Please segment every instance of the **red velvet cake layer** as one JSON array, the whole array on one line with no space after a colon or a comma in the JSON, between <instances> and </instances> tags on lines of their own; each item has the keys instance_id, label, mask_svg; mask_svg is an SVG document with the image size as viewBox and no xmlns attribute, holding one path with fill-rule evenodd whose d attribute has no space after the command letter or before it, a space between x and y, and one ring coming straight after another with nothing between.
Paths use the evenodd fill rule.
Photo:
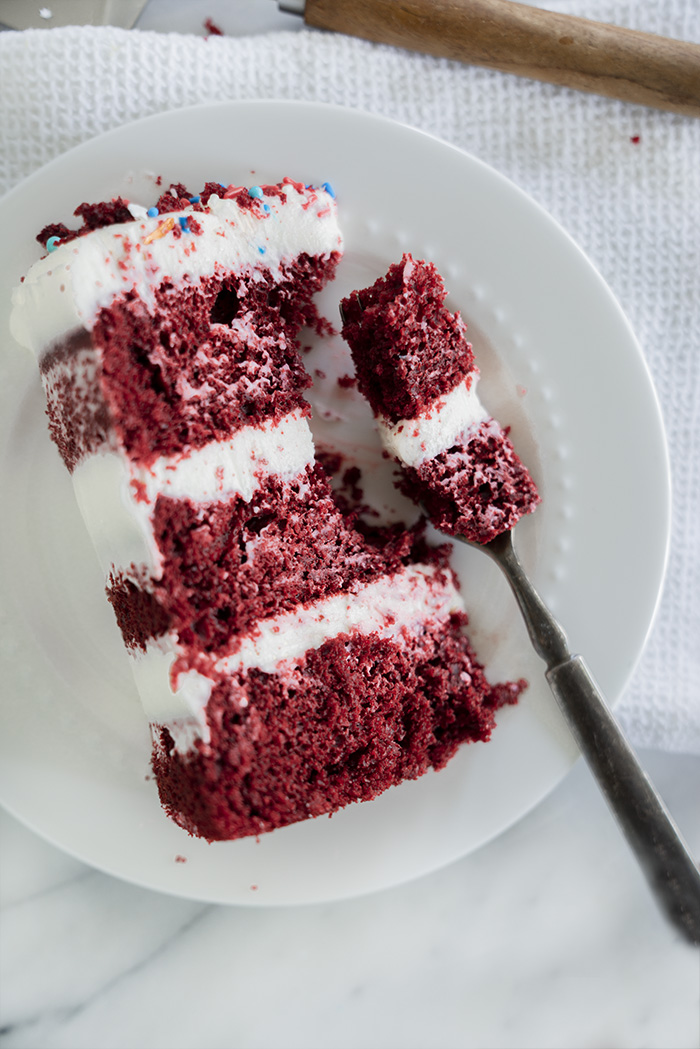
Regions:
<instances>
[{"instance_id":1,"label":"red velvet cake layer","mask_svg":"<svg viewBox=\"0 0 700 1049\"><path fill-rule=\"evenodd\" d=\"M340 635L308 653L302 662L275 676L253 671L215 689L206 712L212 735L208 744L199 740L186 756L175 751L169 731L162 729L153 760L162 803L173 819L190 832L214 841L258 834L311 817L331 813L351 802L369 800L395 784L446 764L461 743L488 739L494 724L494 709L516 700L524 682L491 688L461 631L463 617L456 615L438 629L403 641L384 640L375 635Z\"/></svg>"},{"instance_id":2,"label":"red velvet cake layer","mask_svg":"<svg viewBox=\"0 0 700 1049\"><path fill-rule=\"evenodd\" d=\"M128 647L145 648L145 641L168 630L183 647L206 652L236 651L236 638L251 631L259 621L367 582L398 569L409 558L414 537L389 535L387 543L370 545L341 513L335 503L325 473L317 465L286 484L274 475L260 486L250 502L235 496L224 502L196 505L188 501L158 497L154 514L154 534L164 565L160 579L133 579L120 573L111 580L108 593Z\"/></svg>"},{"instance_id":3,"label":"red velvet cake layer","mask_svg":"<svg viewBox=\"0 0 700 1049\"><path fill-rule=\"evenodd\" d=\"M409 498L421 504L437 529L484 544L513 525L525 514L533 511L540 501L535 485L504 430L481 408L474 388L478 375L462 319L444 308L446 294L442 279L433 265L406 256L370 287L353 293L342 302L344 336L350 346L360 386L380 422L380 431L403 469L398 486ZM449 394L460 396L441 417ZM388 424L398 424L388 437Z\"/></svg>"},{"instance_id":4,"label":"red velvet cake layer","mask_svg":"<svg viewBox=\"0 0 700 1049\"><path fill-rule=\"evenodd\" d=\"M176 183L148 210L120 199L76 208L83 227L49 226L38 236L49 254L26 275L19 329L41 362L52 435L70 471L88 526L109 578L108 595L128 649L154 737L153 765L163 808L182 828L213 841L255 835L374 797L393 785L444 765L464 742L488 740L498 707L515 702L525 682L490 686L464 635L465 617L447 561L449 548L429 549L420 526L381 528L359 523L350 508L363 505L359 471L350 464L343 472L343 496L335 496L322 466L314 464L305 391L312 383L299 354L298 335L304 325L327 331L312 298L334 275L342 245L331 187L314 189L286 179L277 186L239 187L208 183L198 196ZM359 345L358 383L376 411L391 420L417 418L435 398L452 390L474 366L463 322L444 308L445 292L435 268L406 256L383 279L345 302L345 336ZM441 491L457 502L464 494L483 516L498 498L486 480L513 462L483 439L472 467L453 465L453 452L468 458L472 446L440 455L409 480L424 486L426 503Z\"/></svg>"},{"instance_id":5,"label":"red velvet cake layer","mask_svg":"<svg viewBox=\"0 0 700 1049\"><path fill-rule=\"evenodd\" d=\"M450 535L461 535L473 542L484 543L513 526L523 515L532 511L540 500L536 487L509 440L493 423L483 423L467 442L460 444L414 468L404 466L399 487L410 498L421 503L435 527Z\"/></svg>"},{"instance_id":6,"label":"red velvet cake layer","mask_svg":"<svg viewBox=\"0 0 700 1049\"><path fill-rule=\"evenodd\" d=\"M338 262L337 254L325 262L302 257L285 269L282 281L273 280L270 273L242 274L224 279L212 277L178 290L164 284L155 292L156 309L150 310L131 292L101 311L92 334L76 332L50 350L41 363L47 386L57 383L57 395L48 399L50 430L69 469L97 449L110 432L132 461L146 466L156 459L229 437L244 426L279 418L304 404L303 391L312 383L304 370L295 340L302 325L318 323L312 297L332 275ZM71 357L76 342L95 349L92 369L68 370L56 367Z\"/></svg>"},{"instance_id":7,"label":"red velvet cake layer","mask_svg":"<svg viewBox=\"0 0 700 1049\"><path fill-rule=\"evenodd\" d=\"M91 334L83 329L78 329L53 346L41 359L40 366L46 397L46 411L50 435L68 469L72 472L81 460L98 452L108 444L113 426L112 419L99 378L99 367Z\"/></svg>"},{"instance_id":8,"label":"red velvet cake layer","mask_svg":"<svg viewBox=\"0 0 700 1049\"><path fill-rule=\"evenodd\" d=\"M343 335L352 349L359 390L367 399L374 412L393 422L418 417L436 397L453 389L474 366L471 347L464 337L465 328L458 314L453 314L444 308L446 290L433 264L414 261L410 255L404 255L402 261L390 267L386 275L367 288L353 293L342 301Z\"/></svg>"}]
</instances>

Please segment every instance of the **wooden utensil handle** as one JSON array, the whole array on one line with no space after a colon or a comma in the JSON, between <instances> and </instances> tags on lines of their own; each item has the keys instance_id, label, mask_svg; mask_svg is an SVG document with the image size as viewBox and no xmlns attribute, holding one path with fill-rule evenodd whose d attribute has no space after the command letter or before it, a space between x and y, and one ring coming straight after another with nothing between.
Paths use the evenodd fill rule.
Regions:
<instances>
[{"instance_id":1,"label":"wooden utensil handle","mask_svg":"<svg viewBox=\"0 0 700 1049\"><path fill-rule=\"evenodd\" d=\"M646 33L534 8L507 0L305 0L305 20L307 24L442 57L462 61L636 103L700 117L700 45L651 35Z\"/></svg>"}]
</instances>

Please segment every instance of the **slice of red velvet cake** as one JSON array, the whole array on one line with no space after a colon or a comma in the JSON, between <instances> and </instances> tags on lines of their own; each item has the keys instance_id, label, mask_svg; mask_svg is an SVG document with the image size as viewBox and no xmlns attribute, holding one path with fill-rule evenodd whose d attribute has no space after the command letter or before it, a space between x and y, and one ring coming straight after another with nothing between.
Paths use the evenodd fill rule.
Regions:
<instances>
[{"instance_id":1,"label":"slice of red velvet cake","mask_svg":"<svg viewBox=\"0 0 700 1049\"><path fill-rule=\"evenodd\" d=\"M385 448L402 465L402 490L412 499L422 503L435 527L451 535L459 534L483 544L512 526L539 503L538 491L506 433L480 403L476 389L479 374L461 317L445 308L446 290L434 265L406 256L370 287L353 293L342 302L343 334L351 349L359 387L373 409Z\"/></svg>"},{"instance_id":2,"label":"slice of red velvet cake","mask_svg":"<svg viewBox=\"0 0 700 1049\"><path fill-rule=\"evenodd\" d=\"M392 785L444 764L463 741L488 739L497 706L514 701L523 683L490 686L463 635L464 609L443 551L430 550L418 534L393 528L367 537L338 508L323 470L315 461L304 391L309 384L296 342L302 324L317 324L312 295L333 276L342 245L330 186L314 189L285 179L280 185L246 188L210 185L196 198L179 185L161 197L153 214L125 201L79 209L85 223L77 235L58 225L42 232L51 252L31 269L15 296L12 331L37 354L46 392L50 431L72 475L78 500L108 580L108 595L127 646L154 741L153 765L163 806L181 827L212 840L256 834L372 797Z\"/></svg>"}]
</instances>

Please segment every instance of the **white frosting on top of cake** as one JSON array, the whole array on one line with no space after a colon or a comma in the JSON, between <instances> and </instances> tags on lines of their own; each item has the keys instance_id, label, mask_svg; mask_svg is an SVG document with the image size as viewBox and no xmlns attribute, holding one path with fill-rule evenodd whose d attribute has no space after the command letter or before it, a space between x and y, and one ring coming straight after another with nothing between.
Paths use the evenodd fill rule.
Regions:
<instances>
[{"instance_id":1,"label":"white frosting on top of cake","mask_svg":"<svg viewBox=\"0 0 700 1049\"><path fill-rule=\"evenodd\" d=\"M277 421L243 428L227 439L213 442L180 455L158 458L149 469L130 462L122 451L104 451L86 458L75 467L72 477L78 503L105 574L116 568L128 569L132 564L157 579L162 573L161 558L153 535L152 512L159 495L200 503L224 500L237 494L250 501L263 478L275 475L286 481L292 480L314 462L314 451L310 428L300 409Z\"/></svg>"},{"instance_id":2,"label":"white frosting on top of cake","mask_svg":"<svg viewBox=\"0 0 700 1049\"><path fill-rule=\"evenodd\" d=\"M205 212L191 209L101 228L62 244L35 264L14 292L10 327L15 339L39 356L54 343L76 328L91 330L101 309L133 289L148 308L154 306L156 289L167 279L175 287L218 273L270 270L276 278L282 265L303 253L323 257L342 249L334 199L324 188L298 190L297 184L284 183L285 202L275 195L254 199L252 208L240 208L235 200L211 195ZM179 219L195 222L202 232L183 231Z\"/></svg>"},{"instance_id":3,"label":"white frosting on top of cake","mask_svg":"<svg viewBox=\"0 0 700 1049\"><path fill-rule=\"evenodd\" d=\"M176 741L177 749L185 752L196 738L208 739L205 710L216 676L254 669L284 675L311 650L319 648L327 641L342 634L378 635L400 644L403 636L419 633L424 627L445 622L452 612L464 611L463 602L452 581L432 565L408 565L398 572L346 592L321 599L258 623L234 654L217 659L211 667L212 679L206 686L207 678L201 672L185 671L173 679L171 671L175 656L165 639L149 643L147 653L136 652L133 664L138 688L150 721L167 725Z\"/></svg>"},{"instance_id":4,"label":"white frosting on top of cake","mask_svg":"<svg viewBox=\"0 0 700 1049\"><path fill-rule=\"evenodd\" d=\"M406 466L415 467L445 451L457 443L463 435L491 417L481 403L477 394L478 370L474 369L461 383L448 393L435 399L421 415L413 419L404 419L394 423L380 416L376 418L381 441L388 452Z\"/></svg>"}]
</instances>

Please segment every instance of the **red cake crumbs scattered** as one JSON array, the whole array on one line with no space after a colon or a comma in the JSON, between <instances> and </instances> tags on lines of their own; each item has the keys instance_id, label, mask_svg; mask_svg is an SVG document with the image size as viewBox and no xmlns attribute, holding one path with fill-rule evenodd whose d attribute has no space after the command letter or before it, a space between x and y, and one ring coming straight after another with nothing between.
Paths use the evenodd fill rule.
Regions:
<instances>
[{"instance_id":1,"label":"red cake crumbs scattered","mask_svg":"<svg viewBox=\"0 0 700 1049\"><path fill-rule=\"evenodd\" d=\"M357 378L355 375L345 374L347 375L340 376L337 381L338 386L344 389L349 389L357 386Z\"/></svg>"},{"instance_id":2,"label":"red cake crumbs scattered","mask_svg":"<svg viewBox=\"0 0 700 1049\"><path fill-rule=\"evenodd\" d=\"M64 243L97 229L111 225L133 221L133 217L128 209L127 204L120 196L111 201L93 204L83 203L75 209L74 214L83 219L83 227L77 230L71 230L63 224L52 224L43 228L36 238L45 248L50 237L57 236Z\"/></svg>"},{"instance_id":3,"label":"red cake crumbs scattered","mask_svg":"<svg viewBox=\"0 0 700 1049\"><path fill-rule=\"evenodd\" d=\"M345 490L349 493L350 497L354 502L358 503L362 501L364 497L364 493L359 484L361 477L361 472L358 466L352 466L345 471L342 477L342 483Z\"/></svg>"},{"instance_id":4,"label":"red cake crumbs scattered","mask_svg":"<svg viewBox=\"0 0 700 1049\"><path fill-rule=\"evenodd\" d=\"M329 477L332 477L340 472L344 460L344 456L336 450L316 445L316 452L315 456L316 460L325 470Z\"/></svg>"},{"instance_id":5,"label":"red cake crumbs scattered","mask_svg":"<svg viewBox=\"0 0 700 1049\"><path fill-rule=\"evenodd\" d=\"M45 248L50 237L58 237L61 243L66 243L100 228L112 225L133 222L133 217L126 201L119 196L112 200L93 203L81 203L73 213L82 219L82 227L71 229L63 223L53 223L44 227L35 238ZM259 202L251 196L247 187L224 186L215 182L207 182L199 194L194 194L182 183L171 183L166 191L160 194L155 205L160 215L187 210L191 213L204 211L212 194L235 199L238 206L245 210L259 206ZM266 197L274 197L284 204L287 199L280 185L263 185L262 189ZM199 233L200 227L190 218L190 230ZM163 178L159 175L155 182L158 187L162 186ZM330 324L324 320L323 325Z\"/></svg>"},{"instance_id":6,"label":"red cake crumbs scattered","mask_svg":"<svg viewBox=\"0 0 700 1049\"><path fill-rule=\"evenodd\" d=\"M208 35L213 36L223 36L224 32L218 27L210 17L208 17L203 21L203 26L207 31Z\"/></svg>"}]
</instances>

